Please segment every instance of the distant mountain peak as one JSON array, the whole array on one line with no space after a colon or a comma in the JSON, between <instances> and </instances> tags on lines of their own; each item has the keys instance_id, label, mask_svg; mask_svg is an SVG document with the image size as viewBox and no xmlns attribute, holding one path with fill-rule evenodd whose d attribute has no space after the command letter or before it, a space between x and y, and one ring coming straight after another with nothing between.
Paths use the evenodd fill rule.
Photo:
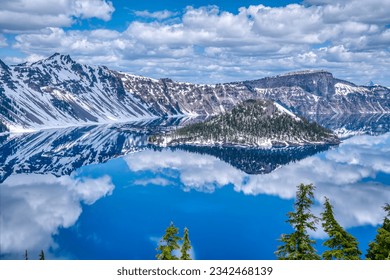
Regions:
<instances>
[{"instance_id":1,"label":"distant mountain peak","mask_svg":"<svg viewBox=\"0 0 390 280\"><path fill-rule=\"evenodd\" d=\"M51 60L59 58L62 59L71 59L70 55L68 54L62 54L57 52L55 53L46 59L47 60Z\"/></svg>"},{"instance_id":2,"label":"distant mountain peak","mask_svg":"<svg viewBox=\"0 0 390 280\"><path fill-rule=\"evenodd\" d=\"M374 87L379 86L379 85L375 83L371 80L365 85L369 87Z\"/></svg>"},{"instance_id":3,"label":"distant mountain peak","mask_svg":"<svg viewBox=\"0 0 390 280\"><path fill-rule=\"evenodd\" d=\"M333 76L331 72L324 70L320 69L322 70L304 70L289 72L283 74L277 75L277 77L292 76L297 75L301 75L318 74L324 74Z\"/></svg>"},{"instance_id":4,"label":"distant mountain peak","mask_svg":"<svg viewBox=\"0 0 390 280\"><path fill-rule=\"evenodd\" d=\"M77 63L67 54L67 55L56 52L56 53L45 59L32 63L31 65L42 64L73 64Z\"/></svg>"},{"instance_id":5,"label":"distant mountain peak","mask_svg":"<svg viewBox=\"0 0 390 280\"><path fill-rule=\"evenodd\" d=\"M10 69L9 68L0 58L0 68L6 70L4 71L9 72Z\"/></svg>"},{"instance_id":6,"label":"distant mountain peak","mask_svg":"<svg viewBox=\"0 0 390 280\"><path fill-rule=\"evenodd\" d=\"M47 58L47 59L51 59L56 57L61 56L61 54L57 52L55 52L55 53Z\"/></svg>"}]
</instances>

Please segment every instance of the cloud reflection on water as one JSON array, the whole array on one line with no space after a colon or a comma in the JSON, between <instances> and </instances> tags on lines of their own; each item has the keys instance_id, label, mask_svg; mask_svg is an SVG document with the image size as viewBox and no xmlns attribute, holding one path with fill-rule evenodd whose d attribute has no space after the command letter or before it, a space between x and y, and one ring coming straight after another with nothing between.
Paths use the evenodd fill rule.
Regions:
<instances>
[{"instance_id":1,"label":"cloud reflection on water","mask_svg":"<svg viewBox=\"0 0 390 280\"><path fill-rule=\"evenodd\" d=\"M257 195L262 194L279 196L284 199L294 199L297 185L301 183L314 183L316 187L315 196L318 202L323 202L324 195L329 197L334 207L336 217L344 227L351 227L365 225L376 225L382 222L384 214L381 207L386 203L390 203L390 182L377 180L379 174L390 174L390 133L378 136L358 136L345 140L339 147L318 155L306 158L298 162L284 166L268 174L262 175L249 175L214 157L206 155L201 155L178 150L174 152L166 150L160 152L148 151L131 155L124 157L131 171L154 171L157 176L169 174L165 170L176 170L183 189L188 191L192 189L203 192L212 192L231 183L234 187L235 191L250 195ZM322 204L316 204L313 211L318 215L322 210Z\"/></svg>"},{"instance_id":2,"label":"cloud reflection on water","mask_svg":"<svg viewBox=\"0 0 390 280\"><path fill-rule=\"evenodd\" d=\"M269 195L287 199L294 199L297 185L301 183L314 183L317 188L315 195L318 202L322 202L324 196L329 197L335 208L335 216L344 227L381 224L383 217L382 206L390 200L390 160L389 156L390 142L390 133L379 136L356 136L346 140L338 147L330 150L281 167L268 174L258 175L249 175L212 156L177 150L173 151L168 150L158 151L148 150L123 157L131 172L120 174L124 178L134 178L132 185L146 186L151 185L180 187L185 191L195 190L201 192L212 193L217 189L232 184L235 191L250 195ZM9 258L20 259L25 249L34 252L56 247L53 237L59 229L74 226L81 214L83 204L92 204L97 200L112 193L115 187L111 180L115 173L107 169L107 165L95 166L98 175L109 174L95 179L83 179L83 172L78 174L80 179L70 176L56 177L52 175L26 174L15 174L7 178L0 187L0 229L1 258ZM322 210L321 203L314 205L314 212L318 215ZM142 176L133 176L138 172ZM320 230L316 237L321 237ZM124 162L120 158L117 162Z\"/></svg>"},{"instance_id":3,"label":"cloud reflection on water","mask_svg":"<svg viewBox=\"0 0 390 280\"><path fill-rule=\"evenodd\" d=\"M27 249L31 252L38 252L43 249L47 255L51 253L46 250L51 247L55 249L56 245L53 241L52 236L57 233L59 228L66 228L75 224L82 211L81 204L92 204L97 200L112 193L114 187L109 176L105 176L95 179L75 179L70 176L64 176L59 178L52 175L21 174L11 176L1 185L0 192L0 202L1 208L0 223L1 233L0 237L1 251L2 258L9 258L18 259L22 258L23 252ZM37 256L31 256L32 260Z\"/></svg>"}]
</instances>

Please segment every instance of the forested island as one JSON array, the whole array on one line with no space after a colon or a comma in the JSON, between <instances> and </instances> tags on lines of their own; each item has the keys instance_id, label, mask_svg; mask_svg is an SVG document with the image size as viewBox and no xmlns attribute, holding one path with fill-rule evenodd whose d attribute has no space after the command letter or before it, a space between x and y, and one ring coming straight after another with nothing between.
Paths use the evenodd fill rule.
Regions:
<instances>
[{"instance_id":1,"label":"forested island","mask_svg":"<svg viewBox=\"0 0 390 280\"><path fill-rule=\"evenodd\" d=\"M337 144L341 142L336 135L331 131L321 126L314 122L310 122L304 118L298 117L280 105L272 101L264 100L247 100L236 106L230 111L215 116L204 122L192 124L167 133L150 137L150 142L162 146L167 146L184 144L205 145L234 145L254 147L273 147L294 146L313 144Z\"/></svg>"}]
</instances>

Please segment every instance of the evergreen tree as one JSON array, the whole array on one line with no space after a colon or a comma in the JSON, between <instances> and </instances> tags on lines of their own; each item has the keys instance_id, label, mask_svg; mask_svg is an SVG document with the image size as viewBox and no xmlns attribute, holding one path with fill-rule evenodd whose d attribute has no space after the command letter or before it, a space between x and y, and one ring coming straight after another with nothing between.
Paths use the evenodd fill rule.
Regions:
<instances>
[{"instance_id":1,"label":"evergreen tree","mask_svg":"<svg viewBox=\"0 0 390 280\"><path fill-rule=\"evenodd\" d=\"M279 260L312 260L321 259L312 245L315 243L315 240L311 240L307 232L309 229L315 231L317 227L314 225L318 222L318 218L310 212L310 208L313 203L314 197L313 192L315 188L312 184L307 185L301 184L297 187L296 200L294 206L296 212L289 212L288 215L289 219L286 221L296 230L290 234L282 234L280 241L284 243L283 245L279 246L277 251L275 253Z\"/></svg>"},{"instance_id":2,"label":"evergreen tree","mask_svg":"<svg viewBox=\"0 0 390 280\"><path fill-rule=\"evenodd\" d=\"M181 247L181 260L191 260L189 253L188 253L191 248L191 244L189 238L189 232L187 228L184 229L183 243Z\"/></svg>"},{"instance_id":3,"label":"evergreen tree","mask_svg":"<svg viewBox=\"0 0 390 280\"><path fill-rule=\"evenodd\" d=\"M372 260L390 260L390 206L388 203L383 207L386 213L382 227L378 228L376 237L374 241L370 243L367 251L366 258Z\"/></svg>"},{"instance_id":4,"label":"evergreen tree","mask_svg":"<svg viewBox=\"0 0 390 280\"><path fill-rule=\"evenodd\" d=\"M178 232L178 228L174 226L173 222L172 221L170 225L166 230L165 235L163 236L159 246L158 246L156 250L160 251L160 253L156 255L156 258L160 260L175 260L179 259L177 257L173 255L173 251L178 249L181 247L177 244L181 239L178 235L177 237Z\"/></svg>"},{"instance_id":5,"label":"evergreen tree","mask_svg":"<svg viewBox=\"0 0 390 280\"><path fill-rule=\"evenodd\" d=\"M42 249L39 255L39 260L45 260L45 257L44 252Z\"/></svg>"},{"instance_id":6,"label":"evergreen tree","mask_svg":"<svg viewBox=\"0 0 390 280\"><path fill-rule=\"evenodd\" d=\"M175 130L164 135L150 137L150 142L162 143L164 139L171 143L176 143L211 142L215 142L227 144L233 144L258 145L269 139L273 139L274 142L285 142L310 141L336 143L340 142L337 138L330 130L326 129L315 123L311 123L302 117L300 121L287 114L280 111L272 101L258 100L247 100L236 106L230 111L217 115L203 122L188 125Z\"/></svg>"},{"instance_id":7,"label":"evergreen tree","mask_svg":"<svg viewBox=\"0 0 390 280\"><path fill-rule=\"evenodd\" d=\"M30 259L28 257L28 252L29 251L25 250L24 259L26 260Z\"/></svg>"},{"instance_id":8,"label":"evergreen tree","mask_svg":"<svg viewBox=\"0 0 390 280\"><path fill-rule=\"evenodd\" d=\"M360 259L361 252L358 247L358 243L355 237L354 237L343 229L339 224L334 217L332 204L331 206L328 198L325 198L324 208L326 209L321 214L322 222L322 226L324 230L328 235L329 239L324 242L323 245L331 249L324 251L322 255L323 259L328 260L336 259L339 260L356 260Z\"/></svg>"}]
</instances>

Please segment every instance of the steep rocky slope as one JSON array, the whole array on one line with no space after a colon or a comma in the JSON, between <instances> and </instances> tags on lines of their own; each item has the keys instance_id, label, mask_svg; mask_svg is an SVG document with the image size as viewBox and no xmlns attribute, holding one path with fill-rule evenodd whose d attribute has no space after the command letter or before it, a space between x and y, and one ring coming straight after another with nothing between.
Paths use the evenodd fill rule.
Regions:
<instances>
[{"instance_id":1,"label":"steep rocky slope","mask_svg":"<svg viewBox=\"0 0 390 280\"><path fill-rule=\"evenodd\" d=\"M272 100L299 115L317 114L382 113L390 113L390 89L380 86L357 86L351 83L334 78L332 74L325 71L304 71L250 81L210 85L175 82L169 79L153 79L115 71L103 66L89 66L78 63L69 56L56 53L49 58L32 63L9 66L0 60L0 121L12 131L85 124L114 122L165 116L184 115L213 115L228 111L240 102L247 99L267 99Z\"/></svg>"}]
</instances>

